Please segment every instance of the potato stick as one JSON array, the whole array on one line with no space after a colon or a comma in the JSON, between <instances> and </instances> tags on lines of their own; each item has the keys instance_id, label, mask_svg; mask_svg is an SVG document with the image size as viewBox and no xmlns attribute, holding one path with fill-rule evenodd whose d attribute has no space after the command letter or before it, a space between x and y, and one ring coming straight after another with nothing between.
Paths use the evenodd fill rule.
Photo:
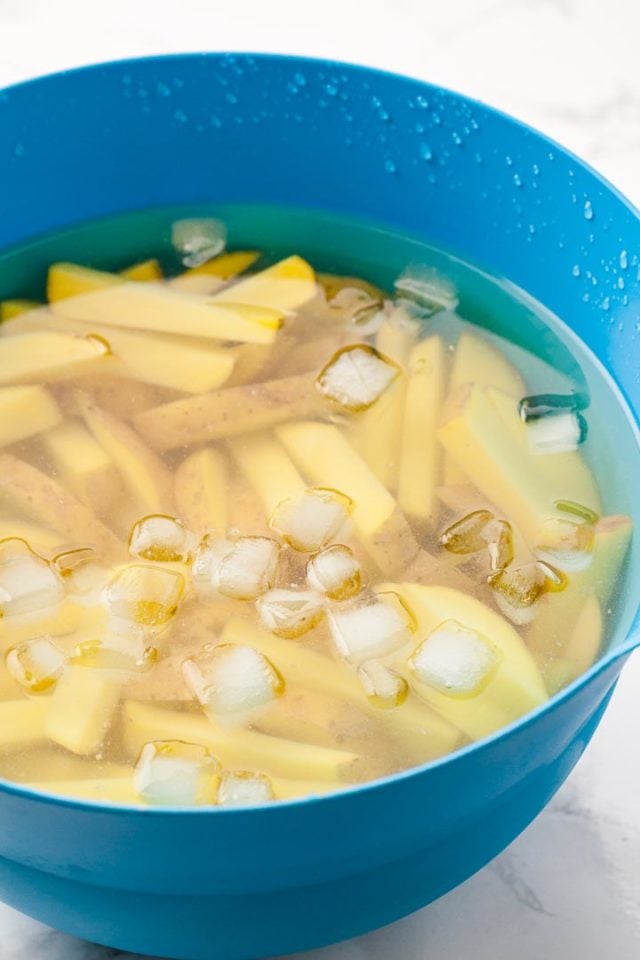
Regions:
<instances>
[{"instance_id":1,"label":"potato stick","mask_svg":"<svg viewBox=\"0 0 640 960\"><path fill-rule=\"evenodd\" d=\"M442 339L436 335L419 343L411 352L409 362L409 377L405 396L404 415L401 433L398 475L398 502L402 510L409 515L431 522L435 520L437 505L435 490L440 478L441 464L441 449L436 434L444 395L446 355Z\"/></svg>"},{"instance_id":2,"label":"potato stick","mask_svg":"<svg viewBox=\"0 0 640 960\"><path fill-rule=\"evenodd\" d=\"M0 703L0 750L5 751L21 750L30 746L45 742L45 719L48 708L49 697L42 696L29 699L6 700Z\"/></svg>"},{"instance_id":3,"label":"potato stick","mask_svg":"<svg viewBox=\"0 0 640 960\"><path fill-rule=\"evenodd\" d=\"M107 555L117 554L122 548L115 536L89 509L58 483L30 464L4 452L0 457L0 499L15 509L47 527L60 533L66 542L88 546L95 546L98 551Z\"/></svg>"},{"instance_id":4,"label":"potato stick","mask_svg":"<svg viewBox=\"0 0 640 960\"><path fill-rule=\"evenodd\" d=\"M211 298L213 303L266 307L285 313L299 308L317 295L317 289L314 272L310 265L299 256L291 256L262 271L229 285Z\"/></svg>"},{"instance_id":5,"label":"potato stick","mask_svg":"<svg viewBox=\"0 0 640 960\"><path fill-rule=\"evenodd\" d=\"M22 314L28 313L36 309L41 306L37 301L22 299L11 299L0 302L0 325Z\"/></svg>"},{"instance_id":6,"label":"potato stick","mask_svg":"<svg viewBox=\"0 0 640 960\"><path fill-rule=\"evenodd\" d=\"M209 447L197 451L189 455L176 470L174 476L174 488L179 517L189 530L202 534L214 530L221 534L226 532L228 525L228 468L224 455L216 449Z\"/></svg>"},{"instance_id":7,"label":"potato stick","mask_svg":"<svg viewBox=\"0 0 640 960\"><path fill-rule=\"evenodd\" d=\"M45 434L42 439L42 444L55 470L56 474L69 490L94 511L97 516L108 514L117 496L122 494L122 486L116 469L110 457L84 426L78 422L67 420Z\"/></svg>"},{"instance_id":8,"label":"potato stick","mask_svg":"<svg viewBox=\"0 0 640 960\"><path fill-rule=\"evenodd\" d=\"M229 502L228 516L227 521L228 525L227 530L231 537L240 535L273 537L273 532L269 528L263 505L258 495L243 475L235 472L230 483L234 493Z\"/></svg>"},{"instance_id":9,"label":"potato stick","mask_svg":"<svg viewBox=\"0 0 640 960\"><path fill-rule=\"evenodd\" d=\"M89 755L99 750L107 733L116 710L122 685L121 676L114 671L94 668L76 664L71 664L58 682L49 703L45 721L46 737L76 754Z\"/></svg>"},{"instance_id":10,"label":"potato stick","mask_svg":"<svg viewBox=\"0 0 640 960\"><path fill-rule=\"evenodd\" d=\"M216 277L222 280L230 280L249 269L260 257L260 251L252 250L239 250L225 252L198 266L187 269L181 276L207 276Z\"/></svg>"},{"instance_id":11,"label":"potato stick","mask_svg":"<svg viewBox=\"0 0 640 960\"><path fill-rule=\"evenodd\" d=\"M82 414L89 429L114 462L133 501L135 508L141 515L153 513L171 513L174 505L172 477L168 469L157 455L149 450L134 430L94 404L89 395L80 395L78 399Z\"/></svg>"},{"instance_id":12,"label":"potato stick","mask_svg":"<svg viewBox=\"0 0 640 960\"><path fill-rule=\"evenodd\" d=\"M292 418L307 416L324 408L320 397L307 374L258 383L232 387L166 404L138 415L134 421L138 430L154 448L162 451L207 441L229 438L241 434L271 427Z\"/></svg>"},{"instance_id":13,"label":"potato stick","mask_svg":"<svg viewBox=\"0 0 640 960\"><path fill-rule=\"evenodd\" d=\"M120 271L120 276L128 280L140 282L148 282L162 280L163 276L162 269L157 259L151 258L140 262L136 263Z\"/></svg>"},{"instance_id":14,"label":"potato stick","mask_svg":"<svg viewBox=\"0 0 640 960\"><path fill-rule=\"evenodd\" d=\"M62 380L92 371L98 372L109 360L108 347L100 338L91 336L91 331L87 330L87 336L75 336L48 330L42 330L0 337L0 385L11 384L51 382Z\"/></svg>"},{"instance_id":15,"label":"potato stick","mask_svg":"<svg viewBox=\"0 0 640 960\"><path fill-rule=\"evenodd\" d=\"M239 769L255 769L287 778L337 781L342 773L346 774L357 759L357 755L346 751L325 748L269 736L248 730L227 730L214 725L206 716L173 711L133 701L126 701L123 706L122 719L123 742L130 755L136 756L146 742L159 739L178 739L208 747L224 766Z\"/></svg>"},{"instance_id":16,"label":"potato stick","mask_svg":"<svg viewBox=\"0 0 640 960\"><path fill-rule=\"evenodd\" d=\"M40 386L15 386L11 387L0 387L0 446L5 446L49 430L59 423L62 415L54 398L46 389Z\"/></svg>"},{"instance_id":17,"label":"potato stick","mask_svg":"<svg viewBox=\"0 0 640 960\"><path fill-rule=\"evenodd\" d=\"M83 630L92 635L103 627L103 616L106 621L106 608L81 605L67 597L58 607L34 614L15 616L6 616L0 619L0 649L6 650L11 646L39 636L50 636L56 638L75 638L74 644L78 642L77 632Z\"/></svg>"},{"instance_id":18,"label":"potato stick","mask_svg":"<svg viewBox=\"0 0 640 960\"><path fill-rule=\"evenodd\" d=\"M298 496L304 492L306 485L284 447L274 437L263 434L251 434L229 441L227 445L235 462L261 500L267 517L271 516L276 507L286 498Z\"/></svg>"},{"instance_id":19,"label":"potato stick","mask_svg":"<svg viewBox=\"0 0 640 960\"><path fill-rule=\"evenodd\" d=\"M355 712L336 697L308 689L295 688L291 690L287 688L284 695L267 705L256 720L255 727L262 732L272 735L328 747L340 747L353 749L357 738L356 720L351 725L350 734L343 739L339 732L347 726L346 721L355 719L348 714Z\"/></svg>"},{"instance_id":20,"label":"potato stick","mask_svg":"<svg viewBox=\"0 0 640 960\"><path fill-rule=\"evenodd\" d=\"M53 303L53 310L61 316L84 322L88 325L94 324L217 340L260 343L272 343L284 319L282 311L264 306L235 303L228 300L219 303L213 302L218 295L208 296L182 292L166 284L125 282L106 286L102 289L58 300Z\"/></svg>"}]
</instances>

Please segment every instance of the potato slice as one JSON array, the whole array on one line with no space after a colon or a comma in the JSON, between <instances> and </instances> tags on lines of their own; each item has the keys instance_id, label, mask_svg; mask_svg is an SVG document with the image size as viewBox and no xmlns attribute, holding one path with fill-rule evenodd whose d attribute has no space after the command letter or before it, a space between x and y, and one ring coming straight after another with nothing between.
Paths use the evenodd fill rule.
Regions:
<instances>
[{"instance_id":1,"label":"potato slice","mask_svg":"<svg viewBox=\"0 0 640 960\"><path fill-rule=\"evenodd\" d=\"M432 336L421 342L411 351L409 362L410 374L407 388L402 429L398 483L398 502L403 512L420 519L433 522L437 511L436 487L440 481L441 461L441 449L437 439L437 430L444 394L446 370L446 358L444 344L440 336Z\"/></svg>"},{"instance_id":2,"label":"potato slice","mask_svg":"<svg viewBox=\"0 0 640 960\"><path fill-rule=\"evenodd\" d=\"M422 682L402 663L393 664L407 678L411 685L430 706L473 739L479 739L499 729L531 709L545 702L547 695L542 678L534 660L522 639L508 621L475 598L446 587L402 583L381 585L375 589L396 592L403 598L418 621L418 636L421 640L446 621L453 621L485 638L498 652L500 660L494 674L480 693L464 698L449 696Z\"/></svg>"},{"instance_id":3,"label":"potato slice","mask_svg":"<svg viewBox=\"0 0 640 960\"><path fill-rule=\"evenodd\" d=\"M197 451L188 456L177 469L174 476L175 497L180 518L187 528L200 534L215 530L222 534L226 532L228 525L228 470L225 458L218 450L209 447Z\"/></svg>"},{"instance_id":4,"label":"potato slice","mask_svg":"<svg viewBox=\"0 0 640 960\"><path fill-rule=\"evenodd\" d=\"M463 331L460 336L455 348L449 386L449 390L454 390L466 383L474 383L481 386L495 388L518 401L526 395L526 385L516 369L497 348L490 343L482 334Z\"/></svg>"},{"instance_id":5,"label":"potato slice","mask_svg":"<svg viewBox=\"0 0 640 960\"><path fill-rule=\"evenodd\" d=\"M583 570L568 574L568 584L562 592L548 593L535 603L536 611L534 619L527 631L527 643L540 663L544 663L545 658L569 656L566 648L571 647L571 656L579 666L588 663L593 651L594 640L586 637L583 655L579 655L580 639L575 627L590 597L598 601L600 611L606 611L617 585L632 533L632 523L629 517L622 515L604 517L596 524L591 564Z\"/></svg>"},{"instance_id":6,"label":"potato slice","mask_svg":"<svg viewBox=\"0 0 640 960\"><path fill-rule=\"evenodd\" d=\"M108 272L97 270L68 262L61 262L50 265L47 277L47 299L51 303L114 286L125 282L122 277Z\"/></svg>"},{"instance_id":7,"label":"potato slice","mask_svg":"<svg viewBox=\"0 0 640 960\"><path fill-rule=\"evenodd\" d=\"M282 311L266 307L226 302L214 303L213 298L181 291L166 284L125 282L116 277L116 282L92 291L52 301L53 309L58 315L89 324L120 328L130 328L158 333L189 336L207 339L260 343L272 343L284 319Z\"/></svg>"},{"instance_id":8,"label":"potato slice","mask_svg":"<svg viewBox=\"0 0 640 960\"><path fill-rule=\"evenodd\" d=\"M157 281L163 279L163 273L160 264L156 258L152 258L136 263L120 271L120 276L128 280L140 282L146 282Z\"/></svg>"},{"instance_id":9,"label":"potato slice","mask_svg":"<svg viewBox=\"0 0 640 960\"><path fill-rule=\"evenodd\" d=\"M112 461L103 448L82 424L72 421L66 421L47 433L41 440L54 466L59 477L71 491L84 503L91 507L99 515L108 512L117 493L121 492L119 478Z\"/></svg>"},{"instance_id":10,"label":"potato slice","mask_svg":"<svg viewBox=\"0 0 640 960\"><path fill-rule=\"evenodd\" d=\"M387 573L405 568L418 553L419 547L404 516L393 497L336 426L316 422L293 422L278 428L276 433L294 461L308 480L337 490L349 497L354 504L351 516L359 539L376 564Z\"/></svg>"},{"instance_id":11,"label":"potato slice","mask_svg":"<svg viewBox=\"0 0 640 960\"><path fill-rule=\"evenodd\" d=\"M47 527L61 534L64 541L85 546L91 545L108 556L118 552L122 547L111 532L89 509L58 483L32 465L9 454L0 454L0 499L15 509Z\"/></svg>"},{"instance_id":12,"label":"potato slice","mask_svg":"<svg viewBox=\"0 0 640 960\"><path fill-rule=\"evenodd\" d=\"M138 430L155 449L167 450L196 443L227 438L271 427L288 419L307 416L321 409L321 399L307 374L258 383L232 387L163 405L138 415L134 421Z\"/></svg>"},{"instance_id":13,"label":"potato slice","mask_svg":"<svg viewBox=\"0 0 640 960\"><path fill-rule=\"evenodd\" d=\"M111 458L118 470L133 502L132 506L138 516L154 513L171 513L173 506L173 482L170 472L159 457L149 450L134 430L94 404L88 395L79 395L78 401L87 426L97 441Z\"/></svg>"},{"instance_id":14,"label":"potato slice","mask_svg":"<svg viewBox=\"0 0 640 960\"><path fill-rule=\"evenodd\" d=\"M61 420L61 413L55 400L45 388L38 386L18 386L14 387L0 387L0 446L11 444L51 429Z\"/></svg>"},{"instance_id":15,"label":"potato slice","mask_svg":"<svg viewBox=\"0 0 640 960\"><path fill-rule=\"evenodd\" d=\"M267 518L271 516L276 507L286 498L300 495L306 490L306 485L284 447L275 438L262 434L252 434L230 441L228 447L234 460L243 474L262 501Z\"/></svg>"},{"instance_id":16,"label":"potato slice","mask_svg":"<svg viewBox=\"0 0 640 960\"><path fill-rule=\"evenodd\" d=\"M44 742L46 738L45 727L45 719L48 711L49 697L37 697L29 699L17 699L0 702L0 750L5 751L21 750Z\"/></svg>"},{"instance_id":17,"label":"potato slice","mask_svg":"<svg viewBox=\"0 0 640 960\"><path fill-rule=\"evenodd\" d=\"M241 305L270 308L284 313L298 309L317 295L317 289L314 272L311 266L299 256L291 256L262 271L228 286L211 298L214 303L221 304Z\"/></svg>"},{"instance_id":18,"label":"potato slice","mask_svg":"<svg viewBox=\"0 0 640 960\"><path fill-rule=\"evenodd\" d=\"M591 473L579 454L573 453L537 456L529 452L525 425L519 420L516 402L494 390L491 394L479 386L463 386L457 398L457 411L438 431L439 440L484 496L500 505L506 516L519 528L530 543L535 543L542 522L555 514L554 500L571 498L598 512L600 507L599 498Z\"/></svg>"},{"instance_id":19,"label":"potato slice","mask_svg":"<svg viewBox=\"0 0 640 960\"><path fill-rule=\"evenodd\" d=\"M225 280L229 280L242 273L252 266L260 257L260 252L255 250L239 250L225 252L198 266L188 269L180 276L212 276Z\"/></svg>"},{"instance_id":20,"label":"potato slice","mask_svg":"<svg viewBox=\"0 0 640 960\"><path fill-rule=\"evenodd\" d=\"M0 323L3 323L21 315L30 312L39 308L42 305L36 301L25 299L11 299L0 302Z\"/></svg>"},{"instance_id":21,"label":"potato slice","mask_svg":"<svg viewBox=\"0 0 640 960\"><path fill-rule=\"evenodd\" d=\"M108 347L104 341L88 332L88 336L76 336L45 330L40 332L32 332L7 336L0 339L0 385L36 382L49 382L66 379L90 372L98 372L108 358Z\"/></svg>"},{"instance_id":22,"label":"potato slice","mask_svg":"<svg viewBox=\"0 0 640 960\"><path fill-rule=\"evenodd\" d=\"M117 707L122 683L118 674L113 671L94 668L73 663L66 670L50 698L45 721L45 731L48 738L76 754L89 755L99 750L108 731Z\"/></svg>"},{"instance_id":23,"label":"potato slice","mask_svg":"<svg viewBox=\"0 0 640 960\"><path fill-rule=\"evenodd\" d=\"M204 716L173 711L134 701L126 701L123 706L122 733L124 744L130 755L135 756L147 741L161 739L175 739L208 747L224 766L263 771L287 778L338 781L357 762L357 755L347 751L327 748L274 737L248 730L228 730L217 727Z\"/></svg>"},{"instance_id":24,"label":"potato slice","mask_svg":"<svg viewBox=\"0 0 640 960\"><path fill-rule=\"evenodd\" d=\"M175 391L123 377L120 370L118 375L108 376L78 378L74 383L73 388L66 388L60 402L67 413L80 416L81 412L77 399L77 391L91 395L95 404L121 420L130 421L138 414L174 400L179 396Z\"/></svg>"}]
</instances>

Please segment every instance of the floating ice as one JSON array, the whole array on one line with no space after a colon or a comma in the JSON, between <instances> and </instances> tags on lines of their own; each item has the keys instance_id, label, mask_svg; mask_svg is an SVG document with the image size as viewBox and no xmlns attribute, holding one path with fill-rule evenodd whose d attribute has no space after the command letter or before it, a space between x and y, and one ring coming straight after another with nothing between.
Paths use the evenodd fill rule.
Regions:
<instances>
[{"instance_id":1,"label":"floating ice","mask_svg":"<svg viewBox=\"0 0 640 960\"><path fill-rule=\"evenodd\" d=\"M293 639L302 635L318 624L324 614L325 600L322 594L314 590L283 589L272 589L257 600L256 606L262 623L277 636Z\"/></svg>"},{"instance_id":2,"label":"floating ice","mask_svg":"<svg viewBox=\"0 0 640 960\"><path fill-rule=\"evenodd\" d=\"M485 549L487 544L482 534L485 528L493 519L493 514L487 510L476 510L451 524L441 535L438 540L439 544L450 552L457 554L469 554Z\"/></svg>"},{"instance_id":3,"label":"floating ice","mask_svg":"<svg viewBox=\"0 0 640 960\"><path fill-rule=\"evenodd\" d=\"M10 649L6 656L6 665L9 672L17 682L31 693L41 693L51 688L62 674L65 663L64 653L56 646L50 638L45 636L26 641Z\"/></svg>"},{"instance_id":4,"label":"floating ice","mask_svg":"<svg viewBox=\"0 0 640 960\"><path fill-rule=\"evenodd\" d=\"M541 528L536 549L536 554L539 559L547 562L562 572L575 572L586 569L593 559L594 526L589 523L580 523L558 518L552 518L545 521Z\"/></svg>"},{"instance_id":5,"label":"floating ice","mask_svg":"<svg viewBox=\"0 0 640 960\"><path fill-rule=\"evenodd\" d=\"M107 569L100 564L97 552L92 548L88 547L64 551L53 558L52 564L55 569L69 591L84 594L104 588L109 575Z\"/></svg>"},{"instance_id":6,"label":"floating ice","mask_svg":"<svg viewBox=\"0 0 640 960\"><path fill-rule=\"evenodd\" d=\"M414 301L422 308L432 313L442 310L455 310L459 302L458 294L453 284L430 266L418 264L410 267L402 273L395 283L396 292L400 297L404 297Z\"/></svg>"},{"instance_id":7,"label":"floating ice","mask_svg":"<svg viewBox=\"0 0 640 960\"><path fill-rule=\"evenodd\" d=\"M143 748L133 774L134 787L141 797L150 805L171 806L189 806L215 803L219 779L218 774L219 764L204 746L175 740L148 742Z\"/></svg>"},{"instance_id":8,"label":"floating ice","mask_svg":"<svg viewBox=\"0 0 640 960\"><path fill-rule=\"evenodd\" d=\"M172 226L171 238L173 246L180 257L184 266L191 268L199 266L218 255L225 249L226 241L226 227L221 221L211 218L203 219L187 219L176 221Z\"/></svg>"},{"instance_id":9,"label":"floating ice","mask_svg":"<svg viewBox=\"0 0 640 960\"><path fill-rule=\"evenodd\" d=\"M218 793L218 805L229 807L260 805L272 801L274 797L273 787L269 778L262 774L243 771L223 772L220 782Z\"/></svg>"},{"instance_id":10,"label":"floating ice","mask_svg":"<svg viewBox=\"0 0 640 960\"><path fill-rule=\"evenodd\" d=\"M302 495L285 499L277 505L269 521L270 527L295 549L304 552L314 552L323 548L338 534L352 507L352 501L342 493L326 488L313 488L305 491Z\"/></svg>"},{"instance_id":11,"label":"floating ice","mask_svg":"<svg viewBox=\"0 0 640 960\"><path fill-rule=\"evenodd\" d=\"M218 591L225 596L241 600L252 600L269 590L276 578L280 548L274 539L263 537L240 537L220 560L215 576L215 581Z\"/></svg>"},{"instance_id":12,"label":"floating ice","mask_svg":"<svg viewBox=\"0 0 640 960\"><path fill-rule=\"evenodd\" d=\"M159 566L143 564L133 564L120 568L102 594L112 615L144 626L153 627L163 625L175 614L185 589L185 578L178 572Z\"/></svg>"},{"instance_id":13,"label":"floating ice","mask_svg":"<svg viewBox=\"0 0 640 960\"><path fill-rule=\"evenodd\" d=\"M334 401L351 412L358 412L366 409L372 405L399 375L400 369L394 362L367 344L355 344L347 346L336 352L330 361L322 370L316 380L316 385L320 393L326 398Z\"/></svg>"},{"instance_id":14,"label":"floating ice","mask_svg":"<svg viewBox=\"0 0 640 960\"><path fill-rule=\"evenodd\" d=\"M219 718L227 717L233 719L233 714L242 719L246 714L270 702L283 693L284 681L272 663L262 654L250 646L222 644L183 662L183 674L187 684L199 702Z\"/></svg>"},{"instance_id":15,"label":"floating ice","mask_svg":"<svg viewBox=\"0 0 640 960\"><path fill-rule=\"evenodd\" d=\"M351 598L361 590L361 571L359 562L349 547L340 544L336 544L326 548L310 559L307 565L307 581L310 587L325 594L332 600L342 601Z\"/></svg>"},{"instance_id":16,"label":"floating ice","mask_svg":"<svg viewBox=\"0 0 640 960\"><path fill-rule=\"evenodd\" d=\"M9 616L34 613L56 605L61 601L64 592L63 583L52 565L32 551L26 541L16 538L10 538L0 542L0 615Z\"/></svg>"},{"instance_id":17,"label":"floating ice","mask_svg":"<svg viewBox=\"0 0 640 960\"><path fill-rule=\"evenodd\" d=\"M410 661L410 666L420 681L449 696L466 697L478 693L491 677L499 663L499 653L485 638L454 620L447 620L430 633L415 651Z\"/></svg>"},{"instance_id":18,"label":"floating ice","mask_svg":"<svg viewBox=\"0 0 640 960\"><path fill-rule=\"evenodd\" d=\"M157 514L144 517L135 523L132 528L129 539L129 550L132 556L151 562L178 562L185 561L188 556L188 535L182 524L176 519L169 516Z\"/></svg>"},{"instance_id":19,"label":"floating ice","mask_svg":"<svg viewBox=\"0 0 640 960\"><path fill-rule=\"evenodd\" d=\"M527 434L530 451L535 454L550 454L574 451L583 440L586 432L584 427L585 423L584 418L578 413L574 411L568 411L555 415L547 416L527 421Z\"/></svg>"},{"instance_id":20,"label":"floating ice","mask_svg":"<svg viewBox=\"0 0 640 960\"><path fill-rule=\"evenodd\" d=\"M390 592L385 592L363 601L354 604L345 609L333 608L327 613L333 640L337 650L345 658L356 663L388 655L407 643L416 627L415 621L410 612L397 594Z\"/></svg>"},{"instance_id":21,"label":"floating ice","mask_svg":"<svg viewBox=\"0 0 640 960\"><path fill-rule=\"evenodd\" d=\"M408 694L408 685L405 679L379 661L375 660L367 660L358 667L358 676L369 699L374 705L385 708L395 707L403 703Z\"/></svg>"}]
</instances>

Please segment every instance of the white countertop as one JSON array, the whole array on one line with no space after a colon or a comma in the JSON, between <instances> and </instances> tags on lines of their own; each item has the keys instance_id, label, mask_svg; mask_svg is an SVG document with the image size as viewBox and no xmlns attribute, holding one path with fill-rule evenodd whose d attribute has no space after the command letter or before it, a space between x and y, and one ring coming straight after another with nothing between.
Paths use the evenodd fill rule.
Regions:
<instances>
[{"instance_id":1,"label":"white countertop","mask_svg":"<svg viewBox=\"0 0 640 960\"><path fill-rule=\"evenodd\" d=\"M327 0L303 4L296 0L249 0L236 4L212 0L112 0L103 3L69 0L0 0L0 86L37 74L93 61L160 52L215 49L291 52L355 61L407 73L455 88L525 119L585 157L633 200L640 205L640 80L637 67L640 36L639 0ZM454 892L419 913L378 933L305 956L305 960L606 960L636 960L640 951L640 654L628 664L609 709L585 757L549 807L503 855ZM125 960L125 955L75 941L0 905L0 960Z\"/></svg>"}]
</instances>

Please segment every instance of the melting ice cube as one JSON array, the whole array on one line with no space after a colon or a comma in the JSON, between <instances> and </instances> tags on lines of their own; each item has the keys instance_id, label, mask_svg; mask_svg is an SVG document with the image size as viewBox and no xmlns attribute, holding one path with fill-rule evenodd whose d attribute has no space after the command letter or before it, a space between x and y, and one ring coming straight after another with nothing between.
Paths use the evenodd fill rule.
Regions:
<instances>
[{"instance_id":1,"label":"melting ice cube","mask_svg":"<svg viewBox=\"0 0 640 960\"><path fill-rule=\"evenodd\" d=\"M226 244L226 225L221 221L213 218L182 219L173 223L171 235L172 243L176 251L180 256L183 264L190 268L199 266L221 253L224 249Z\"/></svg>"},{"instance_id":2,"label":"melting ice cube","mask_svg":"<svg viewBox=\"0 0 640 960\"><path fill-rule=\"evenodd\" d=\"M283 589L272 589L257 600L256 606L262 623L277 636L293 639L301 636L317 625L324 614L325 601L322 594L313 590Z\"/></svg>"},{"instance_id":3,"label":"melting ice cube","mask_svg":"<svg viewBox=\"0 0 640 960\"><path fill-rule=\"evenodd\" d=\"M158 514L145 517L136 522L132 528L129 539L129 550L132 556L145 560L155 562L179 562L188 560L188 535L183 525L176 518Z\"/></svg>"},{"instance_id":4,"label":"melting ice cube","mask_svg":"<svg viewBox=\"0 0 640 960\"><path fill-rule=\"evenodd\" d=\"M270 527L282 537L288 545L302 552L314 552L326 546L336 535L344 523L352 507L352 500L340 492L327 488L312 488L297 497L287 498L277 505L269 522Z\"/></svg>"},{"instance_id":5,"label":"melting ice cube","mask_svg":"<svg viewBox=\"0 0 640 960\"><path fill-rule=\"evenodd\" d=\"M316 385L320 393L327 398L336 402L349 411L356 412L369 408L400 374L400 369L392 360L365 343L347 346L337 351L329 362L322 370L316 380Z\"/></svg>"},{"instance_id":6,"label":"melting ice cube","mask_svg":"<svg viewBox=\"0 0 640 960\"><path fill-rule=\"evenodd\" d=\"M430 313L434 313L441 310L455 310L459 301L458 294L453 284L432 267L422 264L415 264L406 269L395 282L395 286L398 296L407 298L417 303L421 308Z\"/></svg>"},{"instance_id":7,"label":"melting ice cube","mask_svg":"<svg viewBox=\"0 0 640 960\"><path fill-rule=\"evenodd\" d=\"M327 595L330 599L341 601L351 598L361 590L361 571L359 562L349 547L338 544L326 548L310 559L307 566L307 581L310 587Z\"/></svg>"},{"instance_id":8,"label":"melting ice cube","mask_svg":"<svg viewBox=\"0 0 640 960\"><path fill-rule=\"evenodd\" d=\"M211 804L215 803L219 779L219 764L206 748L199 745L178 741L150 741L143 748L133 774L134 787L141 797L151 805L184 806Z\"/></svg>"},{"instance_id":9,"label":"melting ice cube","mask_svg":"<svg viewBox=\"0 0 640 960\"><path fill-rule=\"evenodd\" d=\"M274 582L277 570L280 548L275 540L265 537L240 537L220 561L215 578L218 591L224 595L235 599L244 600L254 599L268 590Z\"/></svg>"},{"instance_id":10,"label":"melting ice cube","mask_svg":"<svg viewBox=\"0 0 640 960\"><path fill-rule=\"evenodd\" d=\"M584 569L591 563L594 538L594 526L590 523L579 523L559 518L552 518L545 521L541 528L536 549L536 553L539 558L546 561L564 572L576 572Z\"/></svg>"},{"instance_id":11,"label":"melting ice cube","mask_svg":"<svg viewBox=\"0 0 640 960\"><path fill-rule=\"evenodd\" d=\"M0 611L2 615L9 616L34 613L56 605L61 601L64 592L63 583L52 565L32 551L27 542L17 538L11 538L0 542Z\"/></svg>"},{"instance_id":12,"label":"melting ice cube","mask_svg":"<svg viewBox=\"0 0 640 960\"><path fill-rule=\"evenodd\" d=\"M476 694L488 682L498 665L500 657L498 652L483 636L453 620L447 620L430 633L415 651L410 661L410 665L418 679L442 693L452 696L464 697Z\"/></svg>"},{"instance_id":13,"label":"melting ice cube","mask_svg":"<svg viewBox=\"0 0 640 960\"><path fill-rule=\"evenodd\" d=\"M218 804L222 806L251 806L264 804L274 799L274 794L271 782L266 775L244 771L224 772L221 777L218 793Z\"/></svg>"},{"instance_id":14,"label":"melting ice cube","mask_svg":"<svg viewBox=\"0 0 640 960\"><path fill-rule=\"evenodd\" d=\"M45 636L26 641L10 649L6 656L6 665L9 672L17 682L31 693L40 693L50 689L61 675L65 664L65 655L53 642L50 638Z\"/></svg>"},{"instance_id":15,"label":"melting ice cube","mask_svg":"<svg viewBox=\"0 0 640 960\"><path fill-rule=\"evenodd\" d=\"M185 580L181 573L159 566L142 564L133 564L120 568L104 591L104 598L112 614L117 617L150 627L164 625L175 614L185 589Z\"/></svg>"},{"instance_id":16,"label":"melting ice cube","mask_svg":"<svg viewBox=\"0 0 640 960\"><path fill-rule=\"evenodd\" d=\"M403 646L410 638L416 627L414 618L399 596L392 592L382 592L371 598L354 604L346 609L334 608L327 613L332 636L337 651L346 659L355 663L386 656Z\"/></svg>"},{"instance_id":17,"label":"melting ice cube","mask_svg":"<svg viewBox=\"0 0 640 960\"><path fill-rule=\"evenodd\" d=\"M406 680L381 662L376 660L369 660L361 664L358 669L358 676L369 699L374 705L386 708L398 706L404 702L408 694L408 685Z\"/></svg>"},{"instance_id":18,"label":"melting ice cube","mask_svg":"<svg viewBox=\"0 0 640 960\"><path fill-rule=\"evenodd\" d=\"M222 644L185 661L183 665L183 674L187 684L197 699L219 719L226 717L242 720L250 712L270 702L283 693L284 681L272 663L260 652L249 646Z\"/></svg>"}]
</instances>

